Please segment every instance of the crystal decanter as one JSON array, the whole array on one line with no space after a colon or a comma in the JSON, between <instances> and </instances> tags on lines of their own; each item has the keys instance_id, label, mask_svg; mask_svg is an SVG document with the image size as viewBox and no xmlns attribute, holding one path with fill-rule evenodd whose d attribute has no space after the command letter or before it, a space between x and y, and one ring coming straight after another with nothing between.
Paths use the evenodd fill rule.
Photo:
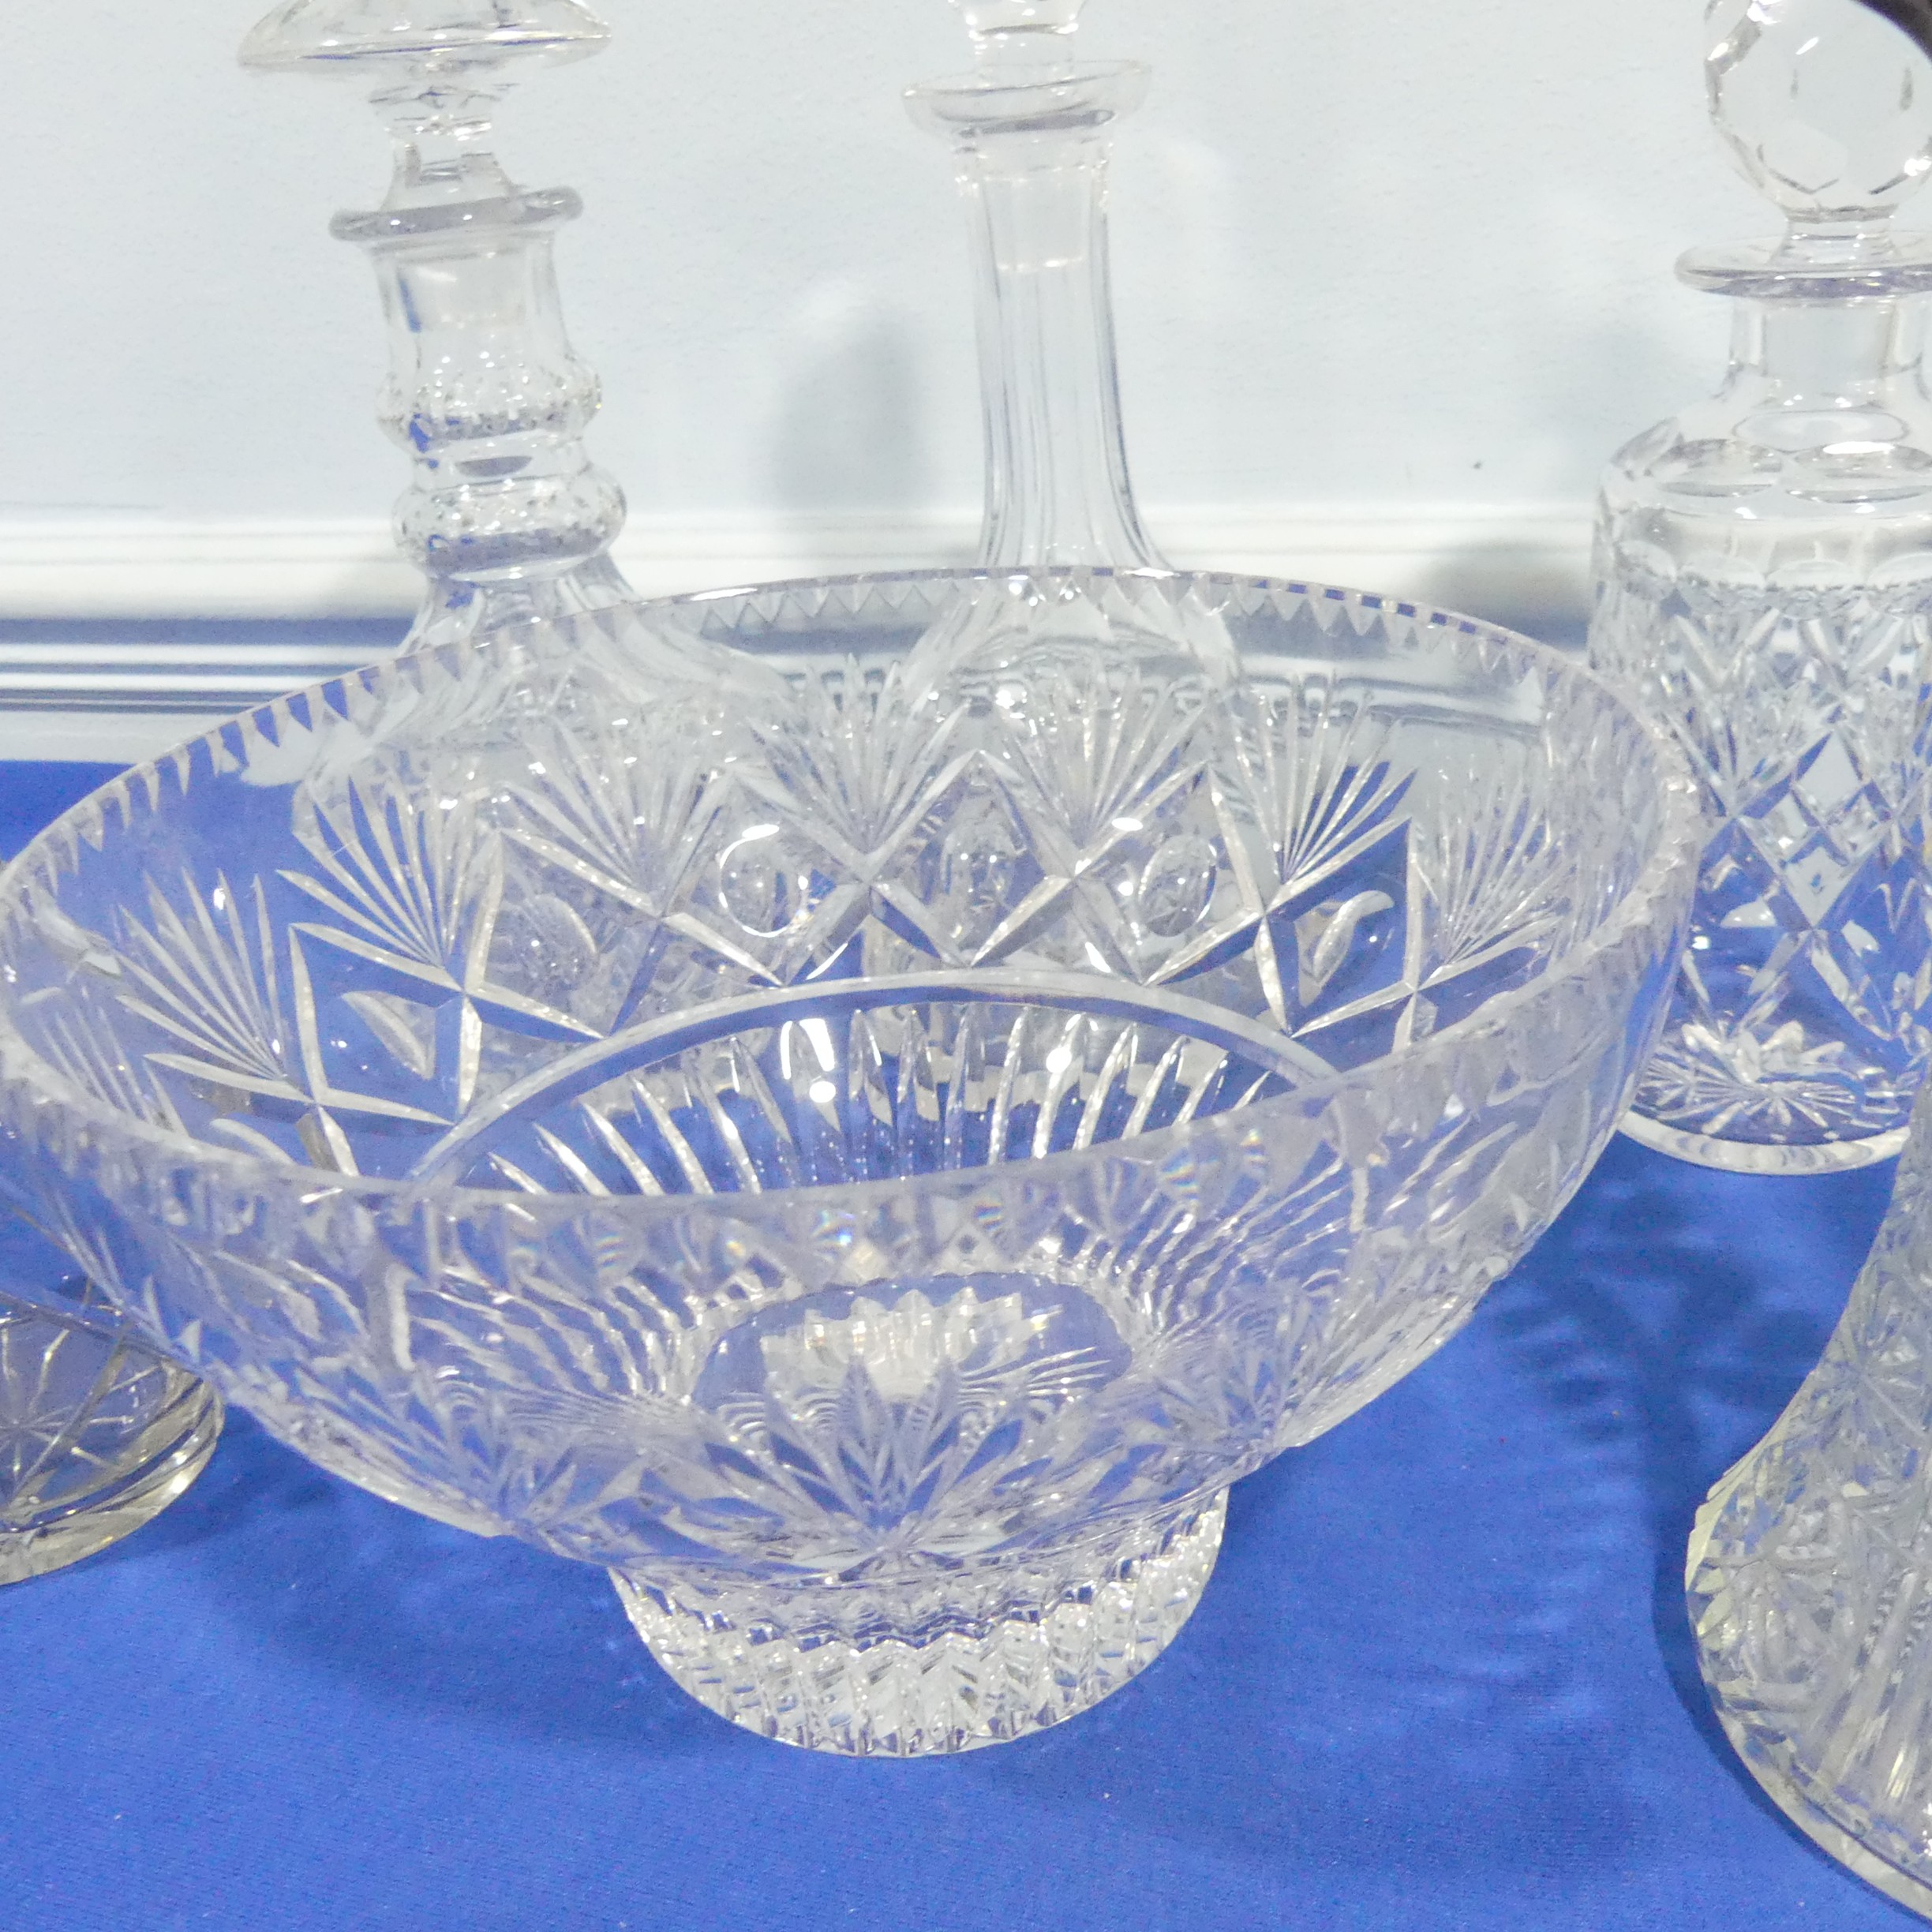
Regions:
<instances>
[{"instance_id":1,"label":"crystal decanter","mask_svg":"<svg viewBox=\"0 0 1932 1932\"><path fill-rule=\"evenodd\" d=\"M366 249L375 265L391 340L391 371L380 407L384 427L413 457L416 474L395 514L398 544L429 580L409 642L443 642L526 620L602 608L634 597L608 552L625 519L621 489L587 455L582 440L600 404L598 379L571 347L562 317L554 261L556 234L582 210L573 190L526 190L513 183L492 152L497 99L521 69L584 58L605 46L608 30L578 0L289 0L254 28L241 53L250 69L346 73L366 85L395 143L391 189L380 210L338 215L332 232Z\"/></svg>"},{"instance_id":2,"label":"crystal decanter","mask_svg":"<svg viewBox=\"0 0 1932 1932\"><path fill-rule=\"evenodd\" d=\"M1608 470L1601 500L1592 654L1598 667L1640 693L1690 753L1713 822L1694 924L1664 1040L1626 1125L1646 1145L1717 1167L1791 1174L1857 1166L1896 1153L1932 1045L1932 912L1924 880L1932 755L1932 411L1921 367L1932 238L1894 231L1893 217L1932 166L1932 62L1904 32L1855 0L1715 0L1707 13L1709 92L1717 128L1744 173L1788 218L1777 242L1699 249L1681 264L1685 280L1734 301L1732 364L1721 392L1631 442Z\"/></svg>"}]
</instances>

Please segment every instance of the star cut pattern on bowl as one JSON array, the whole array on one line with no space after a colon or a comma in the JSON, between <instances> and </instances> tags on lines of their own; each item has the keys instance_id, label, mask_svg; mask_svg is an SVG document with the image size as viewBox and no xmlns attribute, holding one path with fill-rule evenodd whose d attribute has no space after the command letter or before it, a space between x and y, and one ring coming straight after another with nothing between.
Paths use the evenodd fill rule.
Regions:
<instances>
[{"instance_id":1,"label":"star cut pattern on bowl","mask_svg":"<svg viewBox=\"0 0 1932 1932\"><path fill-rule=\"evenodd\" d=\"M858 580L601 613L436 649L264 708L103 794L43 838L0 904L0 951L13 972L0 1032L0 1118L47 1196L98 1235L98 1271L118 1303L318 1462L434 1515L610 1567L640 1631L696 1694L770 1735L833 1749L958 1749L1020 1733L1108 1694L1173 1637L1211 1567L1226 1484L1360 1407L1449 1335L1580 1179L1620 1112L1673 971L1698 826L1657 740L1583 670L1496 632L1371 600L1234 579L1098 572ZM1174 642L1204 626L1242 656L1232 683ZM950 676L911 674L938 626L966 646Z\"/></svg>"}]
</instances>

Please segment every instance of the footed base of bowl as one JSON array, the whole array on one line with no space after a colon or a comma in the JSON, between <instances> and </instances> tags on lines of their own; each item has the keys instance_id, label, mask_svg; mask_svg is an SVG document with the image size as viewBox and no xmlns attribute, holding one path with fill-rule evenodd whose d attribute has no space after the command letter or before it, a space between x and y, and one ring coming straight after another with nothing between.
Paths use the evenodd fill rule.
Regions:
<instances>
[{"instance_id":1,"label":"footed base of bowl","mask_svg":"<svg viewBox=\"0 0 1932 1932\"><path fill-rule=\"evenodd\" d=\"M852 1755L908 1757L960 1752L1014 1739L1067 1720L1119 1690L1161 1654L1194 1611L1218 1556L1226 1511L1224 1495L1191 1513L1132 1526L1108 1545L1078 1552L1083 1576L1038 1568L990 1576L992 1604L961 1608L944 1600L964 1593L957 1576L915 1590L735 1589L728 1595L664 1587L612 1572L630 1618L659 1663L680 1686L712 1711L766 1737L807 1749Z\"/></svg>"},{"instance_id":2,"label":"footed base of bowl","mask_svg":"<svg viewBox=\"0 0 1932 1932\"><path fill-rule=\"evenodd\" d=\"M1903 1126L1869 1138L1834 1142L1779 1144L1726 1140L1669 1127L1632 1110L1620 1123L1620 1131L1642 1145L1686 1162L1721 1170L1748 1174L1806 1176L1852 1170L1893 1158L1904 1149L1908 1130Z\"/></svg>"},{"instance_id":3,"label":"footed base of bowl","mask_svg":"<svg viewBox=\"0 0 1932 1932\"><path fill-rule=\"evenodd\" d=\"M0 1300L0 1586L46 1574L94 1554L140 1528L183 1494L204 1469L220 1433L223 1408L214 1391L173 1363L80 1324Z\"/></svg>"}]
</instances>

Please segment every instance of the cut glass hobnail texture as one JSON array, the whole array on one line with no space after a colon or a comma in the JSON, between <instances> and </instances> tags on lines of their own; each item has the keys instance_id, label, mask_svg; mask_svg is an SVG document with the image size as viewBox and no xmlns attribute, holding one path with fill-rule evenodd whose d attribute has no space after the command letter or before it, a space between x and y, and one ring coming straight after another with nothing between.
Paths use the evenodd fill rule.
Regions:
<instances>
[{"instance_id":1,"label":"cut glass hobnail texture","mask_svg":"<svg viewBox=\"0 0 1932 1932\"><path fill-rule=\"evenodd\" d=\"M1792 1174L1862 1164L1896 1152L1932 1045L1932 904L1926 889L1932 771L1932 418L1920 365L1932 245L1888 225L1932 159L1932 62L1900 31L1853 0L1714 0L1707 71L1716 124L1745 173L1788 217L1782 241L1702 249L1685 259L1686 279L1736 299L1732 367L1722 393L1631 443L1606 475L1600 508L1593 658L1674 731L1698 775L1712 825L1691 938L1663 1045L1642 1084L1629 1131L1665 1151L1730 1169Z\"/></svg>"},{"instance_id":2,"label":"cut glass hobnail texture","mask_svg":"<svg viewBox=\"0 0 1932 1932\"><path fill-rule=\"evenodd\" d=\"M1932 1466L1926 1455L1932 1407L1932 1107L1922 1098L1888 1219L1825 1357L1765 1441L1717 1486L1698 1520L1687 1567L1690 1608L1705 1676L1728 1734L1754 1774L1788 1814L1835 1857L1900 1903L1932 1918Z\"/></svg>"},{"instance_id":3,"label":"cut glass hobnail texture","mask_svg":"<svg viewBox=\"0 0 1932 1932\"><path fill-rule=\"evenodd\" d=\"M711 1707L766 1735L834 1750L908 1753L971 1747L1055 1722L1119 1687L1171 1639L1207 1580L1229 1482L1367 1402L1443 1342L1563 1204L1614 1127L1654 1036L1679 949L1699 829L1687 784L1660 740L1584 669L1499 631L1367 597L1230 578L1099 571L852 579L609 611L436 648L263 709L107 788L39 840L0 893L0 1125L48 1221L73 1231L118 1306L324 1466L442 1519L606 1566L660 1661Z\"/></svg>"}]
</instances>

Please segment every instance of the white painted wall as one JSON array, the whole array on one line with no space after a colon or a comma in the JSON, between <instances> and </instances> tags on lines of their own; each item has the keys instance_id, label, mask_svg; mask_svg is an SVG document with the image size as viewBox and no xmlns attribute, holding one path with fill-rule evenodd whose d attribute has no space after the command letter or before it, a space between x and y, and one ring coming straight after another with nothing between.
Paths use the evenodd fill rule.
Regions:
<instances>
[{"instance_id":1,"label":"white painted wall","mask_svg":"<svg viewBox=\"0 0 1932 1932\"><path fill-rule=\"evenodd\" d=\"M1769 227L1706 130L1698 70L1698 0L1091 0L1086 50L1155 63L1152 104L1121 136L1114 204L1124 384L1140 494L1176 551L1260 549L1380 521L1459 543L1541 525L1574 549L1596 471L1613 445L1712 383L1724 350L1722 304L1678 288L1669 271L1682 247ZM900 87L964 65L964 37L944 0L605 0L617 39L601 58L535 79L506 110L504 155L525 182L577 185L590 210L562 249L573 331L607 384L596 451L626 482L643 544L714 527L720 573L735 532L852 519L846 551L916 548L926 528L964 530L977 492L979 447L966 265L945 155L905 120ZM129 526L201 533L339 526L368 550L402 472L369 415L383 353L367 266L324 232L330 212L380 199L387 158L374 119L346 88L242 74L233 49L266 0L7 0L0 17L0 152L5 152L9 288L0 314L5 452L0 562L33 563L36 529L107 567ZM62 590L10 608L86 610L85 571ZM0 567L0 616L21 578Z\"/></svg>"}]
</instances>

